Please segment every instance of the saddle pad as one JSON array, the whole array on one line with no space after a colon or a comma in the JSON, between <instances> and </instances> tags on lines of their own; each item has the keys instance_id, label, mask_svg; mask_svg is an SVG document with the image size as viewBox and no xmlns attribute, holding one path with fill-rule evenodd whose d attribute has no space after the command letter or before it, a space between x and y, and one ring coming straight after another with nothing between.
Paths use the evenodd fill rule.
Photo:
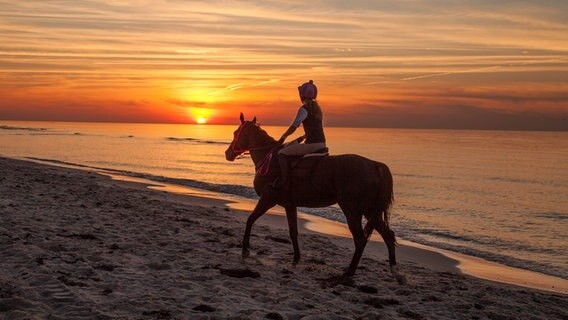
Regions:
<instances>
[{"instance_id":1,"label":"saddle pad","mask_svg":"<svg viewBox=\"0 0 568 320\"><path fill-rule=\"evenodd\" d=\"M327 156L330 154L327 152L323 152L325 153L310 153L302 156L302 158L319 157Z\"/></svg>"}]
</instances>

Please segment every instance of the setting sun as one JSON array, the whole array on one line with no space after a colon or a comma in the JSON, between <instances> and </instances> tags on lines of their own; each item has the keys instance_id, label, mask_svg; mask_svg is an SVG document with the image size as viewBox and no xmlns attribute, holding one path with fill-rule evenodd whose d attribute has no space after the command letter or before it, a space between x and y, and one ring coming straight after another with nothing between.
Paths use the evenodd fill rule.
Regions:
<instances>
[{"instance_id":1,"label":"setting sun","mask_svg":"<svg viewBox=\"0 0 568 320\"><path fill-rule=\"evenodd\" d=\"M213 114L213 109L203 108L197 108L193 107L188 109L191 116L195 121L198 124L203 124L207 123L210 118Z\"/></svg>"}]
</instances>

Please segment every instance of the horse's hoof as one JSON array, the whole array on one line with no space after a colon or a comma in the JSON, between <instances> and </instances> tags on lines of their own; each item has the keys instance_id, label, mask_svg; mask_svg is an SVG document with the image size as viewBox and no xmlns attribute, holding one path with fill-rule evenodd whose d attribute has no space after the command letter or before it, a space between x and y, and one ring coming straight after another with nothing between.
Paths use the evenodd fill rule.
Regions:
<instances>
[{"instance_id":1,"label":"horse's hoof","mask_svg":"<svg viewBox=\"0 0 568 320\"><path fill-rule=\"evenodd\" d=\"M294 257L292 264L293 267L294 265L294 267L299 263L300 259L300 257Z\"/></svg>"},{"instance_id":2,"label":"horse's hoof","mask_svg":"<svg viewBox=\"0 0 568 320\"><path fill-rule=\"evenodd\" d=\"M400 273L398 270L398 269L396 265L395 266L391 266L390 270L392 275L393 275L399 284L406 284L407 282L406 276Z\"/></svg>"},{"instance_id":3,"label":"horse's hoof","mask_svg":"<svg viewBox=\"0 0 568 320\"><path fill-rule=\"evenodd\" d=\"M243 250L242 253L242 260L244 260L250 257L250 251L248 250Z\"/></svg>"}]
</instances>

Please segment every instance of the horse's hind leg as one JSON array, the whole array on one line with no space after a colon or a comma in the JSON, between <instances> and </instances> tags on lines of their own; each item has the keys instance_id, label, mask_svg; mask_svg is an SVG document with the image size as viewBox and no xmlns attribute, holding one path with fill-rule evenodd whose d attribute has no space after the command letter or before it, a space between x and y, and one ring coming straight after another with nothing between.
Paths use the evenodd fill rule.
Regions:
<instances>
[{"instance_id":1,"label":"horse's hind leg","mask_svg":"<svg viewBox=\"0 0 568 320\"><path fill-rule=\"evenodd\" d=\"M261 196L257 204L252 212L249 216L247 220L246 227L243 239L242 246L242 258L247 258L249 255L249 243L250 235L252 227L256 220L266 213L268 210L276 205L276 201L273 197Z\"/></svg>"},{"instance_id":2,"label":"horse's hind leg","mask_svg":"<svg viewBox=\"0 0 568 320\"><path fill-rule=\"evenodd\" d=\"M391 272L400 283L405 283L406 281L405 277L398 272L395 249L396 251L396 240L394 232L382 221L377 221L375 224L375 228L379 233L382 237L387 247L388 251L389 259L389 263Z\"/></svg>"}]
</instances>

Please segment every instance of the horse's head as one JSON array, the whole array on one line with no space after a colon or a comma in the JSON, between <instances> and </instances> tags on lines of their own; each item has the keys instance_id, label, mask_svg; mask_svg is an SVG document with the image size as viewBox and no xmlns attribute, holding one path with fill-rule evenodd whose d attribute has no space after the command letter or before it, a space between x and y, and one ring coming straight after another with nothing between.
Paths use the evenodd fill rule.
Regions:
<instances>
[{"instance_id":1,"label":"horse's head","mask_svg":"<svg viewBox=\"0 0 568 320\"><path fill-rule=\"evenodd\" d=\"M241 124L235 132L233 140L225 152L227 161L233 161L236 157L250 149L251 134L255 132L260 131L256 123L256 117L254 117L252 121L245 121L243 114L241 112L240 117Z\"/></svg>"}]
</instances>

